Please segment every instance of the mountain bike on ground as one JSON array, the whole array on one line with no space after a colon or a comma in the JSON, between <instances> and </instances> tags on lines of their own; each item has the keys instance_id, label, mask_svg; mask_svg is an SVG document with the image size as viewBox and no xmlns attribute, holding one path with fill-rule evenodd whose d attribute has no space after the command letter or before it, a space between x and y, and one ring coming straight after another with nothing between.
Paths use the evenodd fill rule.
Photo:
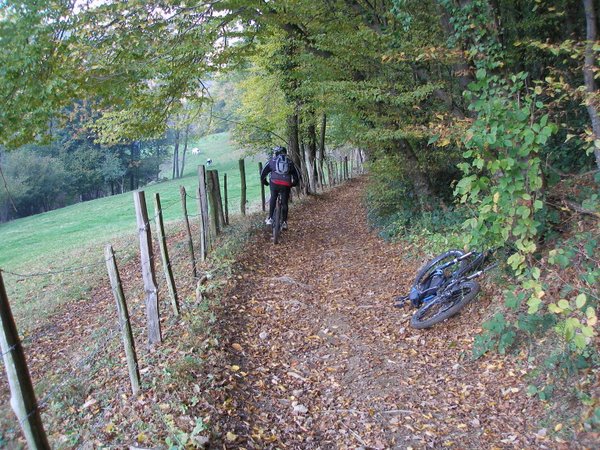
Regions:
<instances>
[{"instance_id":1,"label":"mountain bike on ground","mask_svg":"<svg viewBox=\"0 0 600 450\"><path fill-rule=\"evenodd\" d=\"M428 328L447 319L456 314L476 296L480 289L480 284L474 280L497 266L497 262L484 267L494 252L490 250L482 252L471 251L466 253L459 250L450 250L436 257L421 267L411 288L409 295L396 297L394 306L401 307L409 302L412 306L418 308L411 318L411 326L418 329Z\"/></svg>"}]
</instances>

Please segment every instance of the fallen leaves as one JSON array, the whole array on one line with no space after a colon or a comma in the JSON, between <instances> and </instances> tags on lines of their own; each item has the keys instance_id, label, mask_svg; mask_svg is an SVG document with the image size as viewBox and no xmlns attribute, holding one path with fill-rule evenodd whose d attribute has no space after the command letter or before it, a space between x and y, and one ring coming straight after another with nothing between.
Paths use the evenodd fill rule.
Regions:
<instances>
[{"instance_id":1,"label":"fallen leaves","mask_svg":"<svg viewBox=\"0 0 600 450\"><path fill-rule=\"evenodd\" d=\"M391 307L392 297L405 292L421 261L409 260L401 247L382 242L367 226L361 201L362 181L316 198L291 212L290 226L280 245L271 248L268 236L256 235L240 256L235 277L227 281L220 304L213 311L214 336L177 331L177 336L190 341L178 351L155 350L151 357L162 362L160 367L142 367L143 378L161 384L143 393L130 405L126 397L115 396L108 425L100 427L108 444L119 429L119 424L150 421L171 421L155 436L130 426L130 437L142 445L173 437L177 428L190 444L207 445L216 448L488 448L512 446L532 449L540 439L548 440L548 433L531 427L538 412L531 402L521 402L523 370L511 362L496 358L473 362L463 356L469 352L482 314L475 301L463 314L436 328L422 333L407 326L412 312ZM171 362L194 357L201 359L200 367L184 367L181 373L187 381L172 378ZM99 408L96 394L81 400L79 409L90 415ZM203 418L195 435L193 417ZM549 429L560 432L563 426L560 422ZM216 294L205 292L204 301Z\"/></svg>"}]
</instances>

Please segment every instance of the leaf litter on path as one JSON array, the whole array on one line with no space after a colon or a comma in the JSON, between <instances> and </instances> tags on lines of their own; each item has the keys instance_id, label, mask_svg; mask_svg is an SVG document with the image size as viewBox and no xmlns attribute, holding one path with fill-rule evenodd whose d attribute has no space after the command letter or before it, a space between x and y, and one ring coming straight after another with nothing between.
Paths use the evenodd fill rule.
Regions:
<instances>
[{"instance_id":1,"label":"leaf litter on path","mask_svg":"<svg viewBox=\"0 0 600 450\"><path fill-rule=\"evenodd\" d=\"M392 298L406 292L421 262L412 260L404 254L402 245L384 242L367 224L363 201L366 180L359 179L306 201L290 211L289 230L284 233L280 244L272 246L266 230L249 243L238 263L237 269L244 279L229 287L228 319L235 335L230 337L244 349L243 357L235 362L249 375L235 386L236 410L221 419L221 429L236 430L236 443L224 442L227 448L472 448L528 448L553 445L551 441L541 441L535 425L541 406L524 396L523 374L511 359L495 356L475 361L470 359L471 345L490 299L483 294L459 315L429 330L413 330L409 325L411 311L392 307Z\"/></svg>"}]
</instances>

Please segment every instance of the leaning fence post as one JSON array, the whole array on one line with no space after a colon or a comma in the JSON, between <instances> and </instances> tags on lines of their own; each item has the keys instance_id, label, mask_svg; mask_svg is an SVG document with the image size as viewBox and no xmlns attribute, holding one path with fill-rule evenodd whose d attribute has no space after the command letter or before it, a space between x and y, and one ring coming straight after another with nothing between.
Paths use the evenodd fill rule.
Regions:
<instances>
[{"instance_id":1,"label":"leaning fence post","mask_svg":"<svg viewBox=\"0 0 600 450\"><path fill-rule=\"evenodd\" d=\"M196 261L194 252L192 235L189 220L186 200L187 196L186 191L184 186L180 186L180 193L182 204L182 208L184 217L184 221L188 238L188 249L190 254L192 269L192 273L194 278L198 277L197 276Z\"/></svg>"},{"instance_id":2,"label":"leaning fence post","mask_svg":"<svg viewBox=\"0 0 600 450\"><path fill-rule=\"evenodd\" d=\"M179 316L179 306L178 297L169 256L164 228L163 217L159 193L155 193L155 220L158 237L159 247L161 254L164 274L170 295L172 307L175 316Z\"/></svg>"},{"instance_id":3,"label":"leaning fence post","mask_svg":"<svg viewBox=\"0 0 600 450\"><path fill-rule=\"evenodd\" d=\"M261 180L260 179L261 197L262 207L262 211L264 212L266 211L265 194L265 187ZM263 166L262 162L260 162L258 163L259 167L259 174L262 174Z\"/></svg>"},{"instance_id":4,"label":"leaning fence post","mask_svg":"<svg viewBox=\"0 0 600 450\"><path fill-rule=\"evenodd\" d=\"M225 224L229 226L229 218L228 197L228 190L227 175L225 172L224 176L224 180L223 184L224 188L224 210Z\"/></svg>"},{"instance_id":5,"label":"leaning fence post","mask_svg":"<svg viewBox=\"0 0 600 450\"><path fill-rule=\"evenodd\" d=\"M246 213L246 190L247 188L246 183L246 179L244 159L240 159L239 164L241 183L241 191L240 206L241 213L244 217Z\"/></svg>"},{"instance_id":6,"label":"leaning fence post","mask_svg":"<svg viewBox=\"0 0 600 450\"><path fill-rule=\"evenodd\" d=\"M135 206L140 245L140 251L142 274L146 299L146 309L148 325L148 341L150 345L162 342L161 330L159 314L158 291L154 266L153 254L151 234L145 198L144 191L136 191L133 193Z\"/></svg>"},{"instance_id":7,"label":"leaning fence post","mask_svg":"<svg viewBox=\"0 0 600 450\"><path fill-rule=\"evenodd\" d=\"M198 165L198 180L199 184L198 193L198 203L200 215L200 242L201 256L202 262L206 260L210 247L208 208L208 204L206 188L206 171L204 165Z\"/></svg>"},{"instance_id":8,"label":"leaning fence post","mask_svg":"<svg viewBox=\"0 0 600 450\"><path fill-rule=\"evenodd\" d=\"M20 341L0 271L0 346L11 393L10 404L18 419L30 449L50 449L41 419L36 398L21 342Z\"/></svg>"},{"instance_id":9,"label":"leaning fence post","mask_svg":"<svg viewBox=\"0 0 600 450\"><path fill-rule=\"evenodd\" d=\"M140 377L137 358L127 305L123 291L120 277L117 266L113 249L110 244L105 247L105 258L109 277L118 312L119 322L128 368L129 376L133 395L136 396L140 389Z\"/></svg>"}]
</instances>

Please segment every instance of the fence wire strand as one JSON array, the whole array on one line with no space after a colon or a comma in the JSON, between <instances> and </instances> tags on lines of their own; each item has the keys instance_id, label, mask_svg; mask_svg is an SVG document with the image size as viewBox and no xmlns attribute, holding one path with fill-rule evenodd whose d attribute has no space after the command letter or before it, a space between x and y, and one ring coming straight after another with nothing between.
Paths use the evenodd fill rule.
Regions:
<instances>
[{"instance_id":1,"label":"fence wire strand","mask_svg":"<svg viewBox=\"0 0 600 450\"><path fill-rule=\"evenodd\" d=\"M54 270L43 272L36 272L27 274L23 274L14 272L0 268L0 272L17 277L18 277L22 280L30 278L46 276L51 275L56 275L64 273L69 273L76 272L91 268L97 267L104 264L109 260L104 259L101 261L82 266L77 266L69 267L62 269Z\"/></svg>"},{"instance_id":2,"label":"fence wire strand","mask_svg":"<svg viewBox=\"0 0 600 450\"><path fill-rule=\"evenodd\" d=\"M19 421L20 426L34 414L44 408L64 387L77 378L78 374L85 365L96 363L98 355L109 347L118 333L118 329L110 328L91 353L70 367L70 371L63 375L58 375L63 381L53 386L49 390L37 403L36 407ZM20 273L0 268L0 273L18 277L19 281L31 278L77 272L105 265L113 258L112 256L90 264L68 267L61 269L28 273ZM178 199L164 206L152 216L145 221L143 229L139 227L139 232L151 229L154 221L165 211L180 203L182 199ZM20 344L34 341L52 332L53 326L38 333L20 337ZM155 265L157 258L162 266L162 259L153 251L149 261L142 262L142 268L149 264ZM166 288L166 281L157 276L156 285L156 290ZM2 357L15 350L19 344L12 345L1 354ZM241 196L232 196L228 190L227 201L241 200ZM261 183L247 185L247 189L254 189L260 187ZM202 217L202 213L196 214L186 214L188 218ZM186 197L195 200L200 200L197 196L189 195L186 190ZM170 428L161 413L161 419L169 430ZM184 446L175 434L175 438L182 447ZM173 265L169 260L167 266L172 269ZM181 306L186 307L186 301ZM121 253L114 250L114 254Z\"/></svg>"},{"instance_id":3,"label":"fence wire strand","mask_svg":"<svg viewBox=\"0 0 600 450\"><path fill-rule=\"evenodd\" d=\"M76 365L67 375L63 376L64 380L60 383L52 387L37 403L36 408L28 413L23 419L19 420L20 427L21 425L34 414L44 408L55 394L75 378L75 374L82 368L96 357L97 355L108 347L117 333L117 330L113 328L108 331L105 339L97 345L95 349L87 356L83 359L79 361Z\"/></svg>"}]
</instances>

